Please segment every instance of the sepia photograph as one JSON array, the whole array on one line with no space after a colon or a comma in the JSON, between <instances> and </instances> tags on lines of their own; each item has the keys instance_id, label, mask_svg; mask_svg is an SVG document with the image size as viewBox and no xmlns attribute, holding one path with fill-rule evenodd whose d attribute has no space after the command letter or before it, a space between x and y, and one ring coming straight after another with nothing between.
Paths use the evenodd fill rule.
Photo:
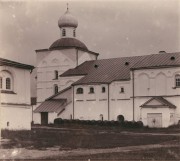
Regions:
<instances>
[{"instance_id":1,"label":"sepia photograph","mask_svg":"<svg viewBox=\"0 0 180 161\"><path fill-rule=\"evenodd\" d=\"M91 161L180 161L180 0L0 0L0 160L30 160Z\"/></svg>"}]
</instances>

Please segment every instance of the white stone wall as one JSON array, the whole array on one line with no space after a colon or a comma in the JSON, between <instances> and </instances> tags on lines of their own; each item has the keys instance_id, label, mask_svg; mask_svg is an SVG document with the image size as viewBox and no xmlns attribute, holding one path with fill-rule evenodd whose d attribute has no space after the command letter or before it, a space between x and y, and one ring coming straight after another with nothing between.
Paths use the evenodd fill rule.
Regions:
<instances>
[{"instance_id":1,"label":"white stone wall","mask_svg":"<svg viewBox=\"0 0 180 161\"><path fill-rule=\"evenodd\" d=\"M145 126L147 126L147 114L150 113L155 114L153 113L157 114L155 113L161 113L162 115L162 127L167 127L175 123L175 122L170 121L170 113L174 113L174 109L172 109L165 107L164 108L162 107L160 108L142 108L141 110L142 120Z\"/></svg>"},{"instance_id":2,"label":"white stone wall","mask_svg":"<svg viewBox=\"0 0 180 161\"><path fill-rule=\"evenodd\" d=\"M69 69L72 68L76 67L77 63L79 65L85 61L90 60L95 60L96 56L87 52L84 52L80 50L74 49L76 48L73 48L69 49L59 50L47 51L43 51L37 52L37 102L40 103L44 101L47 98L54 94L54 84L57 84L59 88L59 91L65 88L70 85L75 81L76 81L82 77L59 77L58 79L54 79L55 77L54 71L57 70L59 74L59 75L63 73ZM77 58L77 51L78 53L78 61Z\"/></svg>"},{"instance_id":3,"label":"white stone wall","mask_svg":"<svg viewBox=\"0 0 180 161\"><path fill-rule=\"evenodd\" d=\"M69 49L65 50L54 50L50 52L46 52L47 54L43 59L38 61L39 62L37 65L37 100L39 104L47 98L54 94L54 84L57 84L59 88L59 91L65 88L64 86L64 82L61 82L59 76L58 79L55 79L55 75L54 71L56 70L58 71L58 75L62 74L62 73L71 68L75 67L76 63L75 58L75 49ZM39 53L37 53L37 57L43 53L41 52ZM74 57L73 55L74 52Z\"/></svg>"},{"instance_id":4,"label":"white stone wall","mask_svg":"<svg viewBox=\"0 0 180 161\"><path fill-rule=\"evenodd\" d=\"M130 81L115 81L110 84L110 120L117 120L117 116L119 115L123 115L125 119L126 120L131 121L132 119L133 114L132 107L132 100L130 98L132 90L131 92L131 90ZM124 92L121 92L121 88L124 88Z\"/></svg>"},{"instance_id":5,"label":"white stone wall","mask_svg":"<svg viewBox=\"0 0 180 161\"><path fill-rule=\"evenodd\" d=\"M175 111L175 125L180 119L180 88L174 88L175 86L175 75L180 73L180 68L178 67L174 67L176 68L170 68L150 69L146 69L136 70L134 76L135 74L135 120L137 121L141 120L141 110L140 106L150 99L154 96L161 96L166 99L177 107ZM163 127L169 126L171 123L165 119L163 117ZM169 117L169 111L168 114L166 109L160 108L161 109L156 109L156 110L160 110L163 115L168 115ZM153 112L154 110L155 109L148 109L148 110ZM131 74L131 79L132 77L132 72ZM131 82L131 87L132 85L132 80Z\"/></svg>"},{"instance_id":6,"label":"white stone wall","mask_svg":"<svg viewBox=\"0 0 180 161\"><path fill-rule=\"evenodd\" d=\"M75 119L88 120L100 120L100 116L102 113L104 120L108 120L108 98L108 86L105 84L101 84L103 85L91 85L75 86L74 89L74 117ZM83 94L77 94L76 92L79 87L83 88L84 91ZM89 94L89 89L90 87L94 87L94 93ZM102 93L102 87L104 87L106 88L106 92L104 93Z\"/></svg>"},{"instance_id":7,"label":"white stone wall","mask_svg":"<svg viewBox=\"0 0 180 161\"><path fill-rule=\"evenodd\" d=\"M159 96L176 95L180 95L180 88L175 88L174 90L175 84L175 76L176 74L180 74L180 69L179 67L176 67L172 68L168 68L152 69L148 69L136 70L134 76L135 74L135 96Z\"/></svg>"},{"instance_id":8,"label":"white stone wall","mask_svg":"<svg viewBox=\"0 0 180 161\"><path fill-rule=\"evenodd\" d=\"M32 114L32 110L31 106L25 106L5 105L1 105L1 125L0 125L2 129L16 130L27 129L25 130L30 130L31 128Z\"/></svg>"},{"instance_id":9,"label":"white stone wall","mask_svg":"<svg viewBox=\"0 0 180 161\"><path fill-rule=\"evenodd\" d=\"M24 104L30 104L30 70L28 70L17 68L6 66L1 66L0 68L0 72L5 71L9 72L11 74L12 78L12 89L9 91L12 91L16 94L11 94L1 93L1 103L5 103Z\"/></svg>"},{"instance_id":10,"label":"white stone wall","mask_svg":"<svg viewBox=\"0 0 180 161\"><path fill-rule=\"evenodd\" d=\"M1 66L0 68L0 72L1 72L5 71L10 73L12 79L11 80L11 84L12 88L9 90L4 89L2 90L11 91L15 93L0 93L0 104L1 102L0 108L1 118L0 120L1 124L1 128L14 129L12 130L28 129L28 131L31 127L32 115L32 109L30 103L30 70L12 67L6 66Z\"/></svg>"},{"instance_id":11,"label":"white stone wall","mask_svg":"<svg viewBox=\"0 0 180 161\"><path fill-rule=\"evenodd\" d=\"M73 103L71 102L69 102L67 106L66 106L64 111L62 113L58 114L57 115L58 118L67 119L71 119L73 116Z\"/></svg>"}]
</instances>

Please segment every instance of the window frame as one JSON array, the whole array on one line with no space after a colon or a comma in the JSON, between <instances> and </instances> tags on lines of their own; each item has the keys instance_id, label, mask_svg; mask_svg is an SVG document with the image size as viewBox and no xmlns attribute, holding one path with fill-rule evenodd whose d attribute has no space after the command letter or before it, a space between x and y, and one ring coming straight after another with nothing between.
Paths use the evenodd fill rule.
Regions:
<instances>
[{"instance_id":1,"label":"window frame","mask_svg":"<svg viewBox=\"0 0 180 161\"><path fill-rule=\"evenodd\" d=\"M77 30L73 29L73 36L76 37L76 31Z\"/></svg>"},{"instance_id":2,"label":"window frame","mask_svg":"<svg viewBox=\"0 0 180 161\"><path fill-rule=\"evenodd\" d=\"M95 92L94 87L90 87L89 90L89 94L94 94Z\"/></svg>"},{"instance_id":3,"label":"window frame","mask_svg":"<svg viewBox=\"0 0 180 161\"><path fill-rule=\"evenodd\" d=\"M66 36L66 29L62 29L62 36Z\"/></svg>"},{"instance_id":4,"label":"window frame","mask_svg":"<svg viewBox=\"0 0 180 161\"><path fill-rule=\"evenodd\" d=\"M80 87L76 89L76 94L83 94L84 92L83 88L81 87Z\"/></svg>"},{"instance_id":5,"label":"window frame","mask_svg":"<svg viewBox=\"0 0 180 161\"><path fill-rule=\"evenodd\" d=\"M59 76L58 70L55 70L54 73L54 79L57 80Z\"/></svg>"},{"instance_id":6,"label":"window frame","mask_svg":"<svg viewBox=\"0 0 180 161\"><path fill-rule=\"evenodd\" d=\"M175 86L176 88L180 88L180 74L176 74L175 77Z\"/></svg>"},{"instance_id":7,"label":"window frame","mask_svg":"<svg viewBox=\"0 0 180 161\"><path fill-rule=\"evenodd\" d=\"M103 86L101 91L102 93L106 93L106 88Z\"/></svg>"},{"instance_id":8,"label":"window frame","mask_svg":"<svg viewBox=\"0 0 180 161\"><path fill-rule=\"evenodd\" d=\"M120 87L120 93L125 93L125 91L124 87Z\"/></svg>"},{"instance_id":9,"label":"window frame","mask_svg":"<svg viewBox=\"0 0 180 161\"><path fill-rule=\"evenodd\" d=\"M8 90L11 90L11 85L12 87L11 82L11 78L7 77L5 81L6 83L5 87L7 87L4 89Z\"/></svg>"},{"instance_id":10,"label":"window frame","mask_svg":"<svg viewBox=\"0 0 180 161\"><path fill-rule=\"evenodd\" d=\"M3 89L3 77L0 77L0 89Z\"/></svg>"},{"instance_id":11,"label":"window frame","mask_svg":"<svg viewBox=\"0 0 180 161\"><path fill-rule=\"evenodd\" d=\"M58 85L56 84L54 84L54 94L57 94L59 92Z\"/></svg>"}]
</instances>

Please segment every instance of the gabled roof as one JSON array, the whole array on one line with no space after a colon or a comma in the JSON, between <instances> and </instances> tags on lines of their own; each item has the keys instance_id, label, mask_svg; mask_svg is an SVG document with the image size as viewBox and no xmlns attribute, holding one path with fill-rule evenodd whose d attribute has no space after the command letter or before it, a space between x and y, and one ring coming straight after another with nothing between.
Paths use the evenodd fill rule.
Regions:
<instances>
[{"instance_id":1,"label":"gabled roof","mask_svg":"<svg viewBox=\"0 0 180 161\"><path fill-rule=\"evenodd\" d=\"M29 65L25 64L24 64L17 62L2 58L0 58L0 66L11 66L19 68L28 69L32 70L33 68L34 70L34 66Z\"/></svg>"},{"instance_id":2,"label":"gabled roof","mask_svg":"<svg viewBox=\"0 0 180 161\"><path fill-rule=\"evenodd\" d=\"M170 102L164 98L160 96L156 96L154 97L153 97L140 106L141 107L151 107L149 108L156 107L157 108L158 107L162 107L166 106L170 108L175 108L177 107ZM152 100L155 100L159 102L161 104L158 104L156 105L157 104L153 105L155 104L151 105L150 102L154 101Z\"/></svg>"},{"instance_id":3,"label":"gabled roof","mask_svg":"<svg viewBox=\"0 0 180 161\"><path fill-rule=\"evenodd\" d=\"M84 84L103 83L110 83L113 81L117 81L122 80L120 81L130 80L130 70L134 69L133 70L145 68L158 68L171 67L180 66L180 53L160 53L162 54L157 54L140 56L126 57L107 59L88 61L85 62L73 69L70 69L62 74L61 77L74 76L85 76L73 84L74 85Z\"/></svg>"},{"instance_id":4,"label":"gabled roof","mask_svg":"<svg viewBox=\"0 0 180 161\"><path fill-rule=\"evenodd\" d=\"M35 112L54 112L58 113L65 109L65 105L67 104L67 99L53 99L45 101L38 106L34 111Z\"/></svg>"}]
</instances>

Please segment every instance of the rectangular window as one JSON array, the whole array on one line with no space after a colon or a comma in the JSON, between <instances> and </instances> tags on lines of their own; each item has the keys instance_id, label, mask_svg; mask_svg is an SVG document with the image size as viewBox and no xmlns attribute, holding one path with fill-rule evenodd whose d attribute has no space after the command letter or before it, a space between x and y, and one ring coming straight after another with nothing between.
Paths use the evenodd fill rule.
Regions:
<instances>
[{"instance_id":1,"label":"rectangular window","mask_svg":"<svg viewBox=\"0 0 180 161\"><path fill-rule=\"evenodd\" d=\"M106 92L106 88L104 87L102 87L102 93L105 93Z\"/></svg>"},{"instance_id":2,"label":"rectangular window","mask_svg":"<svg viewBox=\"0 0 180 161\"><path fill-rule=\"evenodd\" d=\"M11 82L10 78L6 78L6 89L11 89Z\"/></svg>"},{"instance_id":3,"label":"rectangular window","mask_svg":"<svg viewBox=\"0 0 180 161\"><path fill-rule=\"evenodd\" d=\"M2 89L2 77L0 77L0 89Z\"/></svg>"},{"instance_id":4,"label":"rectangular window","mask_svg":"<svg viewBox=\"0 0 180 161\"><path fill-rule=\"evenodd\" d=\"M180 87L180 75L179 74L175 76L175 81L176 87Z\"/></svg>"},{"instance_id":5,"label":"rectangular window","mask_svg":"<svg viewBox=\"0 0 180 161\"><path fill-rule=\"evenodd\" d=\"M178 79L176 79L176 87L180 87L180 78Z\"/></svg>"},{"instance_id":6,"label":"rectangular window","mask_svg":"<svg viewBox=\"0 0 180 161\"><path fill-rule=\"evenodd\" d=\"M124 93L124 87L121 87L120 89L120 93Z\"/></svg>"},{"instance_id":7,"label":"rectangular window","mask_svg":"<svg viewBox=\"0 0 180 161\"><path fill-rule=\"evenodd\" d=\"M58 71L56 70L54 71L55 77L54 79L58 79Z\"/></svg>"}]
</instances>

